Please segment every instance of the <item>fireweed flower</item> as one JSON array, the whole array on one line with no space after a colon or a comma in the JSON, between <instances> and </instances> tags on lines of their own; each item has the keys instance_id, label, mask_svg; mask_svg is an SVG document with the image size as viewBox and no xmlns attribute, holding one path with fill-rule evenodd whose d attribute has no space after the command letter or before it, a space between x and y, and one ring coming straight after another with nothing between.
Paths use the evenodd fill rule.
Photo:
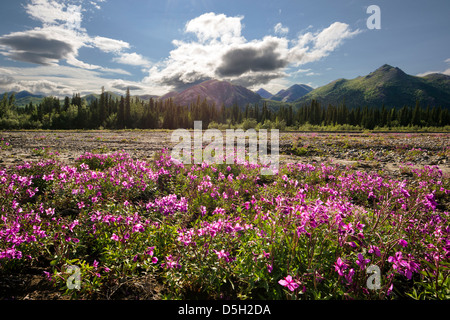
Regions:
<instances>
[{"instance_id":1,"label":"fireweed flower","mask_svg":"<svg viewBox=\"0 0 450 320\"><path fill-rule=\"evenodd\" d=\"M164 266L168 269L177 268L181 268L181 266L178 262L178 259L175 261L173 256L170 253L170 255L165 257L166 263L163 263L162 266Z\"/></svg>"},{"instance_id":2,"label":"fireweed flower","mask_svg":"<svg viewBox=\"0 0 450 320\"><path fill-rule=\"evenodd\" d=\"M340 276L342 276L344 275L343 271L348 267L341 259L339 256L335 264L335 271L337 271Z\"/></svg>"},{"instance_id":3,"label":"fireweed flower","mask_svg":"<svg viewBox=\"0 0 450 320\"><path fill-rule=\"evenodd\" d=\"M418 272L419 270L420 265L418 263L414 262L412 257L409 253L407 258L405 259L401 251L395 253L395 255L388 258L388 262L392 263L393 265L393 269L397 271L399 273L405 276L409 279L413 278L412 277L413 272Z\"/></svg>"},{"instance_id":4,"label":"fireweed flower","mask_svg":"<svg viewBox=\"0 0 450 320\"><path fill-rule=\"evenodd\" d=\"M137 223L139 224L134 225L132 229L133 234L135 232L144 232L145 230L145 229L141 223Z\"/></svg>"},{"instance_id":5,"label":"fireweed flower","mask_svg":"<svg viewBox=\"0 0 450 320\"><path fill-rule=\"evenodd\" d=\"M360 252L358 255L358 260L357 258L356 264L359 265L362 270L364 269L365 265L369 263L372 260L368 259L364 259L364 257Z\"/></svg>"},{"instance_id":6,"label":"fireweed flower","mask_svg":"<svg viewBox=\"0 0 450 320\"><path fill-rule=\"evenodd\" d=\"M154 252L154 248L156 247L152 246L154 247L148 247L146 252L144 253L150 256L151 258L152 256L152 263L154 263L154 264L158 262L158 258L154 257L153 258Z\"/></svg>"},{"instance_id":7,"label":"fireweed flower","mask_svg":"<svg viewBox=\"0 0 450 320\"><path fill-rule=\"evenodd\" d=\"M351 241L352 242L347 242L348 245L354 248L357 248L357 244L355 242Z\"/></svg>"},{"instance_id":8,"label":"fireweed flower","mask_svg":"<svg viewBox=\"0 0 450 320\"><path fill-rule=\"evenodd\" d=\"M333 172L331 167L294 164L287 168L292 175L302 174L308 176L316 171L328 185L309 187L306 183L300 182L302 189L294 190L297 181L290 180L290 174L280 170L277 187L293 193L279 197L267 195L266 191L274 191L276 186L269 184L254 189L257 195L243 195L247 186L240 188L229 181L249 179L256 182L259 178L246 171L237 170L234 177L231 172L218 173L219 179L210 178L199 166L193 166L184 172L198 173L198 177L188 173L188 180L196 187L201 184L202 194L220 196L207 204L217 221L202 221L191 229L180 230L178 240L182 244L197 248L196 241L206 242L223 236L235 239L251 227L260 238L269 239L270 235L266 230L247 225L246 217L240 221L232 219L224 212L234 212L234 204L255 213L254 223L272 223L275 213L292 214L299 221L283 229L299 236L311 236L308 232L320 232L321 225L330 226L329 230L336 233L337 244L355 256L356 263L338 258L333 267L344 282L350 285L358 272L358 267L364 269L371 260L381 257L379 242L370 243L372 236L367 228L367 258L350 246L366 248L365 242L360 242L364 226L359 218L367 215L364 204L357 206L347 199L371 196L379 204L386 200L386 222L401 224L398 237L393 243L399 250L417 246L417 257L394 251L388 259L393 270L389 290L395 285L394 275L401 275L411 279L414 273L420 271L418 261L425 260L433 264L450 259L450 227L446 226L449 214L436 207L436 201L441 199L443 193L450 194L450 190L440 186L442 182L435 169L414 172L417 176L422 175L428 181L418 181L418 186L412 186L407 182L389 181L377 175L351 171ZM31 197L38 191L46 196L55 190L40 190L31 188L32 182L48 180L56 191L58 187L69 197L72 190L80 196L72 197L79 209L91 206L90 199L99 198L94 211L86 210L91 227L88 231L97 236L103 231L113 241L126 241L121 237L128 231L131 236L128 241L134 241L135 233L156 227L155 231L159 229L159 223L143 220L138 216L129 217L129 210L124 210L126 214L110 214L104 206L109 197L121 207L124 199L120 195L124 187L133 192L146 191L148 179L157 182L160 175L173 174L174 165L166 157L160 161L169 171L152 171L143 164L122 161L117 163L114 158L114 166L107 171L94 173L67 166L60 167L60 171L44 171L46 176L24 177L19 174L11 175L0 169L0 187L7 200L6 205L0 208L0 239L4 245L0 250L0 258L19 259L24 251L24 255L29 254L24 245L34 242L38 243L42 237L47 241L78 241L70 231L84 231L84 220L66 221L53 209L38 203L22 201ZM147 210L169 215L186 209L193 202L182 200L174 194L161 198L153 199L145 206ZM270 256L264 252L254 256L261 266L271 272ZM303 285L289 276L278 282L292 291ZM401 205L408 214L413 210L424 213L423 218L407 218L407 214L399 216L396 211ZM154 255L153 247L148 247L144 254L149 264L159 261ZM165 268L178 267L179 259L171 257L162 264ZM227 259L230 255L224 250L214 250L219 259ZM207 214L207 208L194 202L202 216ZM114 224L125 227L117 236L112 228ZM311 195L321 194L322 203L312 201ZM233 201L232 209L223 204L227 197ZM54 163L43 162L37 166L43 169ZM19 170L34 168L29 164L24 164ZM57 226L58 233L53 231L52 222ZM100 267L96 272L102 270L109 271L108 267ZM60 207L60 202L54 201L54 207ZM133 207L133 203L123 203L129 207ZM108 189L112 187L113 195ZM414 243L410 239L418 239Z\"/></svg>"},{"instance_id":9,"label":"fireweed flower","mask_svg":"<svg viewBox=\"0 0 450 320\"><path fill-rule=\"evenodd\" d=\"M119 238L114 232L111 237L111 239L115 241L119 241Z\"/></svg>"},{"instance_id":10,"label":"fireweed flower","mask_svg":"<svg viewBox=\"0 0 450 320\"><path fill-rule=\"evenodd\" d=\"M214 249L213 251L216 253L219 259L226 258L228 257L229 253L225 252L223 249L220 251L218 251Z\"/></svg>"},{"instance_id":11,"label":"fireweed flower","mask_svg":"<svg viewBox=\"0 0 450 320\"><path fill-rule=\"evenodd\" d=\"M369 253L374 254L379 257L381 256L381 254L380 249L376 246L370 245L370 249L368 251Z\"/></svg>"},{"instance_id":12,"label":"fireweed flower","mask_svg":"<svg viewBox=\"0 0 450 320\"><path fill-rule=\"evenodd\" d=\"M75 226L80 224L78 220L74 220L69 226L69 229L72 233Z\"/></svg>"},{"instance_id":13,"label":"fireweed flower","mask_svg":"<svg viewBox=\"0 0 450 320\"><path fill-rule=\"evenodd\" d=\"M346 279L346 280L348 284L351 284L353 279L354 273L355 275L355 270L352 268L351 268L348 273L348 274L343 277Z\"/></svg>"},{"instance_id":14,"label":"fireweed flower","mask_svg":"<svg viewBox=\"0 0 450 320\"><path fill-rule=\"evenodd\" d=\"M400 239L398 243L403 247L406 247L408 243L404 239Z\"/></svg>"},{"instance_id":15,"label":"fireweed flower","mask_svg":"<svg viewBox=\"0 0 450 320\"><path fill-rule=\"evenodd\" d=\"M283 286L288 288L291 292L292 291L296 290L299 286L299 285L295 280L291 279L293 278L289 275L283 279L278 281L279 284Z\"/></svg>"},{"instance_id":16,"label":"fireweed flower","mask_svg":"<svg viewBox=\"0 0 450 320\"><path fill-rule=\"evenodd\" d=\"M215 214L221 215L225 215L226 212L225 209L219 207L215 207L217 208L212 212L212 215L217 215Z\"/></svg>"}]
</instances>

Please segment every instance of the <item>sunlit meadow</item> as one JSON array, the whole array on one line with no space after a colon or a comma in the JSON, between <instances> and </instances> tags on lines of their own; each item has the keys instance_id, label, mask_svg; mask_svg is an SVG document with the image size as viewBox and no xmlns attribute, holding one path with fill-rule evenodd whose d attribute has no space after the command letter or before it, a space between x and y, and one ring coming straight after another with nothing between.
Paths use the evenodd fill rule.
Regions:
<instances>
[{"instance_id":1,"label":"sunlit meadow","mask_svg":"<svg viewBox=\"0 0 450 320\"><path fill-rule=\"evenodd\" d=\"M449 179L437 166L407 167L409 177L396 179L382 172L370 172L328 162L282 163L275 175L261 175L260 166L241 161L234 164L202 164L184 165L172 159L168 149L163 149L155 155L153 161L142 161L125 152L85 153L71 162L61 160L56 152L36 149L39 159L0 168L0 273L3 278L30 273L45 277L44 288L59 294L58 298L85 299L334 299L450 299ZM70 266L80 267L80 289L70 288L73 275L66 270ZM374 287L369 269L372 265L379 268L379 285ZM15 147L2 140L0 151ZM411 155L421 150L410 150Z\"/></svg>"}]
</instances>

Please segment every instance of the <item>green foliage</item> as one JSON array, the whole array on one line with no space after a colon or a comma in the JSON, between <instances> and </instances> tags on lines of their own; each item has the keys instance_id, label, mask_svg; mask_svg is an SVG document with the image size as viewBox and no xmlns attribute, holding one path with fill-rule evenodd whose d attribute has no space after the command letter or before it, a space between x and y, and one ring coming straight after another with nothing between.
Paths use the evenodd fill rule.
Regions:
<instances>
[{"instance_id":1,"label":"green foliage","mask_svg":"<svg viewBox=\"0 0 450 320\"><path fill-rule=\"evenodd\" d=\"M351 108L356 108L360 106L380 107L383 103L390 108L395 107L399 109L406 105L414 107L417 100L424 106L429 104L437 107L441 105L448 108L448 102L450 97L448 89L449 82L448 77L441 75L431 75L423 77L412 76L405 73L401 70L388 65L384 65L366 76L362 76L352 79L339 79L316 89L310 92L295 102L295 107L316 100L320 101L324 105L338 105L344 103Z\"/></svg>"},{"instance_id":2,"label":"green foliage","mask_svg":"<svg viewBox=\"0 0 450 320\"><path fill-rule=\"evenodd\" d=\"M43 98L36 103L31 102L24 107L16 108L14 97L4 95L0 103L0 129L96 129L100 128L115 129L166 129L193 128L194 120L203 121L203 128L216 128L222 130L234 128L251 129L271 129L308 131L312 130L321 131L372 130L446 131L450 125L450 109L434 106L421 106L418 99L414 104L404 102L388 108L383 105L369 108L362 98L358 107L349 108L344 100L334 104L321 104L316 100L301 104L284 103L262 100L262 104L240 106L236 105L218 107L200 99L188 106L175 105L171 99L162 101L155 99L143 100L131 96L128 89L125 97L102 91L101 95L92 95L82 99L79 94L74 94L72 98L66 97L63 102L53 96ZM367 90L366 95L377 94ZM336 81L336 86L342 82Z\"/></svg>"},{"instance_id":3,"label":"green foliage","mask_svg":"<svg viewBox=\"0 0 450 320\"><path fill-rule=\"evenodd\" d=\"M76 159L74 166L60 162L51 149L34 151L43 159L9 168L12 172L0 171L1 207L4 211L0 224L2 240L0 270L1 276L28 268L38 267L46 272L55 289L73 299L107 299L124 284L138 282L148 276L153 277L166 296L176 299L204 298L215 299L389 299L398 298L431 299L448 299L450 268L444 256L448 252L445 229L448 225L448 212L436 209L438 203L447 207L446 198L450 185L438 168L411 169L411 181L395 181L390 177L325 163L313 164L292 163L281 166L277 175L261 176L259 166L248 164L207 164L185 166L172 160L167 150L157 153L151 163L135 160L125 153L85 154ZM380 267L382 275L381 288L370 292L366 286L367 277L365 265L360 265L361 257ZM74 274L66 271L69 266L79 267L80 291L68 286ZM290 275L299 287L292 291L281 285L279 281ZM335 267L339 257L347 265L340 275ZM399 251L403 256L402 264L395 265L392 257L398 257ZM411 274L403 272L405 265L412 269ZM303 148L300 139L296 144L298 148Z\"/></svg>"}]
</instances>

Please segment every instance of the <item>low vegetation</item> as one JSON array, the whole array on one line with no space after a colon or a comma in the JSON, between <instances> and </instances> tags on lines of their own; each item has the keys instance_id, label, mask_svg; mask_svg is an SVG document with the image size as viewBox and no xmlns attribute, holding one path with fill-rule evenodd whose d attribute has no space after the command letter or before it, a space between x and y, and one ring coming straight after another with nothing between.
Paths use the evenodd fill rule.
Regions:
<instances>
[{"instance_id":1,"label":"low vegetation","mask_svg":"<svg viewBox=\"0 0 450 320\"><path fill-rule=\"evenodd\" d=\"M3 284L14 277L35 274L44 278L41 290L53 293L55 298L88 299L230 299L450 299L449 178L436 166L408 167L408 174L397 179L382 172L373 172L327 162L287 163L281 165L275 175L261 175L261 167L238 159L232 164L212 164L184 165L172 159L169 150L163 149L150 161L142 161L124 152L84 153L70 163L59 159L57 152L39 152L40 159L0 168L0 272ZM73 287L74 265L79 271L79 287ZM14 297L14 291L2 288L3 299ZM2 142L2 148L15 148L6 142ZM417 150L410 150L410 157L416 156ZM378 277L372 272L378 268ZM38 287L37 299L41 298Z\"/></svg>"}]
</instances>

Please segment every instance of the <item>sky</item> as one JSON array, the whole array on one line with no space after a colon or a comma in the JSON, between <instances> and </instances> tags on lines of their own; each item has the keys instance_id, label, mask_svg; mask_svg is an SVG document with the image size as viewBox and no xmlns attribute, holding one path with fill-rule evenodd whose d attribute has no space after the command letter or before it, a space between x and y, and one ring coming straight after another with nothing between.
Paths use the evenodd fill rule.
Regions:
<instances>
[{"instance_id":1,"label":"sky","mask_svg":"<svg viewBox=\"0 0 450 320\"><path fill-rule=\"evenodd\" d=\"M100 93L103 88L123 95L128 87L133 94L162 95L171 91L180 91L192 85L210 79L226 80L253 90L263 88L274 94L294 84L307 84L316 88L339 78L351 79L369 73L386 63L400 68L407 73L419 76L436 72L450 75L450 1L442 0L417 1L413 0L319 0L312 1L294 0L164 0L5 0L0 2L0 92L26 90L36 94L60 96L71 96L75 94ZM371 10L372 5L378 6L376 11Z\"/></svg>"}]
</instances>

